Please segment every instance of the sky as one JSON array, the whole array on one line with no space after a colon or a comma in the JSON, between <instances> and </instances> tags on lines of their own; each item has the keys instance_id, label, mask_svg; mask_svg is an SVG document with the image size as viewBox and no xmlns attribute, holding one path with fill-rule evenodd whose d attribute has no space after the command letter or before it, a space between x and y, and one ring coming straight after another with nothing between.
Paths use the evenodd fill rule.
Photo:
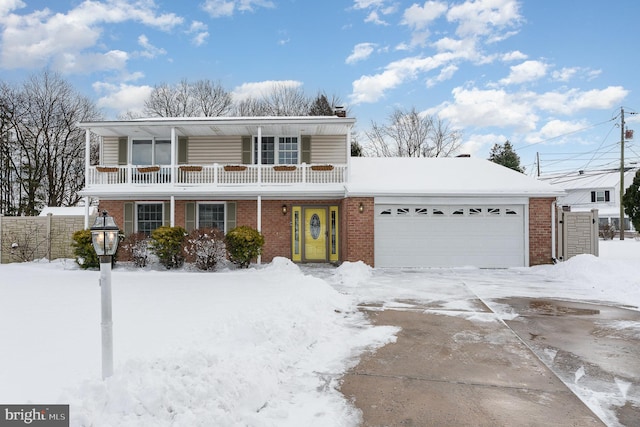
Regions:
<instances>
[{"instance_id":1,"label":"sky","mask_svg":"<svg viewBox=\"0 0 640 427\"><path fill-rule=\"evenodd\" d=\"M3 0L0 4L0 80L15 84L46 67L61 73L74 87L97 103L109 120L126 111L138 111L154 85L206 79L219 83L238 99L259 95L275 83L302 88L309 97L322 92L339 98L357 122L358 141L366 143L365 131L374 123L385 125L394 109L415 110L441 118L462 134L461 152L486 159L493 145L510 140L529 174L545 173L620 167L621 112L624 108L627 129L640 128L640 105L635 48L640 2L629 0L606 2L599 0L469 0L416 2L385 0L205 0L176 2L168 0ZM640 148L631 140L625 142L625 166L640 160Z\"/></svg>"},{"instance_id":2,"label":"sky","mask_svg":"<svg viewBox=\"0 0 640 427\"><path fill-rule=\"evenodd\" d=\"M72 259L0 264L0 342L12 344L0 353L0 403L58 403L71 405L71 426L91 425L144 426L323 426L354 427L363 423L351 402L337 390L340 379L365 353L394 342L400 329L393 326L373 326L358 306L406 309L462 318L484 324L486 334L461 330L454 335L471 335L475 342L503 349L505 321L516 319L518 311L499 301L506 297L557 298L626 307L637 312L640 301L639 272L640 242L631 239L600 241L600 257L582 254L560 264L508 269L374 269L361 262L345 263L338 267L299 266L284 258L275 258L271 263L240 270L224 267L215 272L202 272L189 267L168 271L155 262L141 270L120 261L112 271L114 373L105 381L101 381L100 304L99 270L81 270ZM615 363L596 366L588 346L599 345L583 342L581 352L568 342L571 353L540 340L528 342L545 364L609 426L619 426L617 415L619 408L637 408L640 400L636 371L624 354L625 344L640 340L640 322L602 315L595 321L596 338L620 339L615 347L620 354ZM563 351L571 356L571 364L554 358ZM478 298L491 309L479 308ZM460 369L459 378L463 381L466 369ZM444 349L456 344L443 342Z\"/></svg>"}]
</instances>

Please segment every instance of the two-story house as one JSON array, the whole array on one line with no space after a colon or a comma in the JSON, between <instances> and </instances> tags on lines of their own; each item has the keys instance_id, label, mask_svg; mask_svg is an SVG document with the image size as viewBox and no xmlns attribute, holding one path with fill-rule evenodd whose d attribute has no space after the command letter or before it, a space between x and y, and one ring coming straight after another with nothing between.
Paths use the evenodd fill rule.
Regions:
<instances>
[{"instance_id":1,"label":"two-story house","mask_svg":"<svg viewBox=\"0 0 640 427\"><path fill-rule=\"evenodd\" d=\"M267 262L277 256L287 257L296 262L324 262L361 261L379 267L474 266L485 267L525 266L551 262L553 254L552 220L554 199L561 192L546 184L485 160L469 158L350 158L351 135L355 120L347 117L324 116L320 117L257 117L161 118L83 123L88 148L93 134L100 139L100 164L93 166L86 157L86 185L81 195L99 200L100 209L108 211L127 235L136 232L149 233L161 225L181 226L189 230L202 227L216 227L226 232L238 225L248 225L261 231L265 237L262 260Z\"/></svg>"},{"instance_id":2,"label":"two-story house","mask_svg":"<svg viewBox=\"0 0 640 427\"><path fill-rule=\"evenodd\" d=\"M575 212L587 211L597 209L601 226L608 225L613 226L616 230L620 230L620 188L621 182L619 169L580 171L543 175L539 179L550 184L559 189L564 190L565 194L558 199L558 205ZM625 190L632 184L637 168L627 168L624 172L624 184ZM625 214L623 223L625 231L633 231L633 227L628 218Z\"/></svg>"}]
</instances>

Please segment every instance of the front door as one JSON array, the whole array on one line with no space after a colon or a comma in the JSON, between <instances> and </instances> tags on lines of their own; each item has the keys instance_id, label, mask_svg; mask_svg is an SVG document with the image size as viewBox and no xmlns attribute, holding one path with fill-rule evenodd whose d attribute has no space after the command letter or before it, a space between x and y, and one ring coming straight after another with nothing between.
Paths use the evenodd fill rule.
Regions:
<instances>
[{"instance_id":1,"label":"front door","mask_svg":"<svg viewBox=\"0 0 640 427\"><path fill-rule=\"evenodd\" d=\"M327 247L327 211L326 207L306 207L304 210L304 224L303 228L304 232L304 260L312 262L325 262L328 260Z\"/></svg>"}]
</instances>

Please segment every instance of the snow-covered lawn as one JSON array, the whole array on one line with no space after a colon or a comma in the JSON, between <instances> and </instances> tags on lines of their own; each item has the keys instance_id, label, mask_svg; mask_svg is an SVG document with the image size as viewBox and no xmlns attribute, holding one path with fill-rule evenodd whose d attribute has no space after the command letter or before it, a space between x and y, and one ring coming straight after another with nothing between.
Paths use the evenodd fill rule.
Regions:
<instances>
[{"instance_id":1,"label":"snow-covered lawn","mask_svg":"<svg viewBox=\"0 0 640 427\"><path fill-rule=\"evenodd\" d=\"M115 374L105 382L101 380L99 272L79 270L71 260L0 265L0 403L71 403L72 425L123 426L239 426L357 426L360 414L334 389L338 378L357 361L361 353L393 341L396 328L371 326L357 309L358 303L375 302L393 306L404 300L445 301L452 309L464 307L466 300L453 301L447 287L462 286L483 299L517 296L568 298L640 307L640 242L630 239L621 241L600 241L600 258L582 255L560 265L502 270L483 270L471 268L398 271L372 269L360 263L344 263L340 268L300 267L281 257L270 264L240 271L215 272L140 270L120 266L113 271L113 302Z\"/></svg>"}]
</instances>

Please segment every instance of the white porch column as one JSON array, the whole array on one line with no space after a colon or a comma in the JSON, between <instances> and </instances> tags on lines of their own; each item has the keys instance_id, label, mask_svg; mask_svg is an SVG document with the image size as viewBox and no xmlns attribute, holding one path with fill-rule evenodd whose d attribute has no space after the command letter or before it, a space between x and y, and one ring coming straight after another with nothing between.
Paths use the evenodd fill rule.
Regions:
<instances>
[{"instance_id":1,"label":"white porch column","mask_svg":"<svg viewBox=\"0 0 640 427\"><path fill-rule=\"evenodd\" d=\"M171 227L175 227L175 196L172 195L170 199L170 225Z\"/></svg>"},{"instance_id":2,"label":"white porch column","mask_svg":"<svg viewBox=\"0 0 640 427\"><path fill-rule=\"evenodd\" d=\"M171 130L171 183L175 185L176 179L175 180L176 171L176 154L177 150L176 131L175 127L172 127ZM173 226L173 209L172 211L172 228ZM172 198L172 204L173 202L173 196Z\"/></svg>"},{"instance_id":3,"label":"white porch column","mask_svg":"<svg viewBox=\"0 0 640 427\"><path fill-rule=\"evenodd\" d=\"M257 147L257 158L258 156L257 163L258 166L257 171L257 178L258 184L260 187L262 180L261 181L262 160L262 146L261 142L262 136L262 131L261 126L258 126Z\"/></svg>"},{"instance_id":4,"label":"white porch column","mask_svg":"<svg viewBox=\"0 0 640 427\"><path fill-rule=\"evenodd\" d=\"M85 130L85 190L88 185L89 172L90 164L90 129ZM89 197L85 196L84 226L85 230L89 228Z\"/></svg>"},{"instance_id":5,"label":"white porch column","mask_svg":"<svg viewBox=\"0 0 640 427\"><path fill-rule=\"evenodd\" d=\"M257 201L257 229L260 233L261 231L261 217L262 205L261 207L262 201L261 196L258 196ZM261 255L259 255L257 259L257 264L260 265L261 263Z\"/></svg>"},{"instance_id":6,"label":"white porch column","mask_svg":"<svg viewBox=\"0 0 640 427\"><path fill-rule=\"evenodd\" d=\"M351 173L351 128L349 128L347 135L346 141L347 147L346 146L347 162L347 166L346 181L349 182L352 180L350 179Z\"/></svg>"}]
</instances>

